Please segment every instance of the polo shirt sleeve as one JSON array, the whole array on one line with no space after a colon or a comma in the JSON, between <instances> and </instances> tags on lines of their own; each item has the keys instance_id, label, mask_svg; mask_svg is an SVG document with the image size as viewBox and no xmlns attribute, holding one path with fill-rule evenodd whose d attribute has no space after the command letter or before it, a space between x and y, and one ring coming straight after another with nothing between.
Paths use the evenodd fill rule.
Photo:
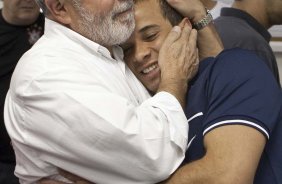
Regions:
<instances>
[{"instance_id":1,"label":"polo shirt sleeve","mask_svg":"<svg viewBox=\"0 0 282 184\"><path fill-rule=\"evenodd\" d=\"M203 124L203 135L220 126L237 124L249 126L254 128L261 132L268 139L275 125L278 120L281 107L281 91L273 75L264 63L255 55L249 51L238 49L231 49L220 54L216 59L216 61L210 73L210 76L206 91L208 102L206 117Z\"/></svg>"}]
</instances>

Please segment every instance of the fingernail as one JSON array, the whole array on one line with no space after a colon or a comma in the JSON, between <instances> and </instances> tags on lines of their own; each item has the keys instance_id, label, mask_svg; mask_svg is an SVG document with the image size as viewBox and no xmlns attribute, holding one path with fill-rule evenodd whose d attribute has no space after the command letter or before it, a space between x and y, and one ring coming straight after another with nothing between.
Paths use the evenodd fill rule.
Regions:
<instances>
[{"instance_id":1,"label":"fingernail","mask_svg":"<svg viewBox=\"0 0 282 184\"><path fill-rule=\"evenodd\" d=\"M178 26L174 26L172 29L172 31L180 33L181 32L181 28Z\"/></svg>"}]
</instances>

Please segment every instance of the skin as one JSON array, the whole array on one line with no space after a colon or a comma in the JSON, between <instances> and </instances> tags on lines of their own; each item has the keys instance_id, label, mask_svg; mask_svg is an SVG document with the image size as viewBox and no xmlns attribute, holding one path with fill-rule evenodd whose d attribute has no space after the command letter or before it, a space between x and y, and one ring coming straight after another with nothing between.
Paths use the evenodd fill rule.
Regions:
<instances>
[{"instance_id":1,"label":"skin","mask_svg":"<svg viewBox=\"0 0 282 184\"><path fill-rule=\"evenodd\" d=\"M28 25L34 23L38 17L40 12L39 13L39 8L35 2L34 0L3 0L3 5L2 14L5 20L9 23L15 25L20 25L18 26L24 25Z\"/></svg>"},{"instance_id":2,"label":"skin","mask_svg":"<svg viewBox=\"0 0 282 184\"><path fill-rule=\"evenodd\" d=\"M282 10L281 12L282 6L282 1L280 0L259 0L255 1L249 0L243 0L239 1L234 1L232 7L248 12L251 15L261 24L268 30L271 26L276 25L282 24Z\"/></svg>"},{"instance_id":3,"label":"skin","mask_svg":"<svg viewBox=\"0 0 282 184\"><path fill-rule=\"evenodd\" d=\"M173 27L168 20L164 19L160 13L160 7L155 0L148 0L148 3L137 3L135 10L135 19L137 23L134 32L130 38L126 43L121 45L124 50L124 59L126 63L140 81L146 86L148 90L154 93L157 91L160 81L160 69L158 63L158 59L159 51L167 35Z\"/></svg>"},{"instance_id":4,"label":"skin","mask_svg":"<svg viewBox=\"0 0 282 184\"><path fill-rule=\"evenodd\" d=\"M64 25L87 38L106 47L111 51L112 49L112 45L118 44L126 40L130 36L132 31L134 28L133 3L132 1L110 0L100 0L96 1L90 0L85 0L77 1L77 6L73 6L73 1L65 0L46 0L46 5L50 12L47 17ZM111 24L119 28L116 33L112 26L107 29Z\"/></svg>"},{"instance_id":5,"label":"skin","mask_svg":"<svg viewBox=\"0 0 282 184\"><path fill-rule=\"evenodd\" d=\"M162 75L158 91L165 91L175 96L183 107L185 102L185 94L187 90L187 81L193 77L193 69L197 69L197 67L193 67L192 63L196 63L195 66L197 66L198 61L197 58L188 53L195 53L196 48L194 43L196 39L196 33L194 30L190 36L191 30L187 25L183 25L181 29L174 30L168 36L162 47L163 53L159 55L162 56L163 70L167 70ZM112 49L113 43L107 44L107 41L99 39L96 40L94 34L96 33L95 29L99 29L99 22L95 24L91 24L83 19L84 17L78 9L73 5L73 1L65 0L45 0L48 11L47 17L71 29L89 39L104 46L112 53ZM134 2L127 0L81 0L81 4L79 6L91 15L101 17L101 22L105 16L106 16L120 4L123 3ZM112 17L112 23L119 22L118 27L122 26L126 28L134 22L134 16L128 16L128 14L134 14L133 9L127 9L129 10L123 13L117 11ZM124 31L118 34L112 29L113 36L116 38L123 36L123 38L120 42L124 41L131 35L129 34L127 38L123 34L127 31ZM173 68L171 62L166 62L169 60L178 61L173 64ZM167 52L166 48L171 50L171 52ZM84 25L86 29L81 29ZM183 52L188 50L190 52ZM119 44L118 42L114 44ZM178 52L184 50L180 53ZM180 65L175 65L176 63ZM191 40L188 38L191 37ZM172 46L176 47L171 48Z\"/></svg>"},{"instance_id":6,"label":"skin","mask_svg":"<svg viewBox=\"0 0 282 184\"><path fill-rule=\"evenodd\" d=\"M271 26L276 25L281 25L282 23L282 11L281 13L282 5L282 1L280 0L270 0L265 2L267 4L266 7L269 21Z\"/></svg>"},{"instance_id":7,"label":"skin","mask_svg":"<svg viewBox=\"0 0 282 184\"><path fill-rule=\"evenodd\" d=\"M152 0L138 2L135 6L135 13L136 27L132 35L127 42L121 45L124 50L125 55L124 59L129 67L137 77L152 94L156 93L161 79L161 74L158 65L158 56L160 48L167 35L172 27L170 22L162 16L160 7L157 1ZM199 54L200 59L201 59L218 55L222 51L223 47L221 42L212 24L204 29L199 31L198 32L198 41L197 45L200 51ZM188 7L191 9L179 9L180 13L194 22L201 20L206 14L202 4L198 0L194 0L189 3L196 5ZM176 0L175 4L178 5Z\"/></svg>"},{"instance_id":8,"label":"skin","mask_svg":"<svg viewBox=\"0 0 282 184\"><path fill-rule=\"evenodd\" d=\"M212 9L216 6L217 2L218 1L208 0L201 0L201 1L205 6L207 9L211 10Z\"/></svg>"},{"instance_id":9,"label":"skin","mask_svg":"<svg viewBox=\"0 0 282 184\"><path fill-rule=\"evenodd\" d=\"M198 37L197 44L199 51L199 56L200 60L201 60L207 57L214 57L218 55L223 49L223 45L219 36L213 24L208 24L204 29L198 30ZM206 11L203 4L202 4L200 0L165 0L180 13L185 17L188 17L191 22L193 23L198 22L203 19L206 15Z\"/></svg>"}]
</instances>

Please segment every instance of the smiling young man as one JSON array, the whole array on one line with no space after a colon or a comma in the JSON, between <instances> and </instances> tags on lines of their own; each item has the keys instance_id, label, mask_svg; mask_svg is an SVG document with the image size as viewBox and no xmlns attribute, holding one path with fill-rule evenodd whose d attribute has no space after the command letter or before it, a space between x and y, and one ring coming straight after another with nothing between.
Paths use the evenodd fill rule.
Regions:
<instances>
[{"instance_id":1,"label":"smiling young man","mask_svg":"<svg viewBox=\"0 0 282 184\"><path fill-rule=\"evenodd\" d=\"M221 53L216 57L206 58L200 62L199 72L189 85L191 85L187 94L187 101L185 110L190 126L189 134L190 146L187 151L183 166L166 182L173 184L201 183L260 184L270 183L277 184L282 183L282 156L282 141L282 122L281 108L282 102L281 90L271 72L255 54L249 51L238 49L231 49ZM136 28L132 36L123 46L125 53L125 60L129 67L141 82L142 82L153 95L160 79L161 73L156 64L160 47L172 26L167 17L168 14L162 6L162 1L155 0L141 1L136 1L135 14ZM198 0L168 0L168 2L184 15L190 17L193 23L198 18L191 13L200 5ZM198 45L202 47L203 33L212 25L208 25L199 31ZM198 15L205 17L205 13L202 9L198 9ZM207 44L214 45L214 42L203 42Z\"/></svg>"}]
</instances>

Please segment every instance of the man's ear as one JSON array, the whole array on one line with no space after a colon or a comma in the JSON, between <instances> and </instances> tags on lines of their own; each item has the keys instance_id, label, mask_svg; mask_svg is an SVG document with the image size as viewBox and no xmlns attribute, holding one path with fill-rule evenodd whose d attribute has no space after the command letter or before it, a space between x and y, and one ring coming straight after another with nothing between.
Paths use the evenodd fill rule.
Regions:
<instances>
[{"instance_id":1,"label":"man's ear","mask_svg":"<svg viewBox=\"0 0 282 184\"><path fill-rule=\"evenodd\" d=\"M64 0L45 0L46 5L51 17L56 21L62 24L67 25L71 24L72 19L71 21L70 13L66 7L66 3L70 3Z\"/></svg>"}]
</instances>

